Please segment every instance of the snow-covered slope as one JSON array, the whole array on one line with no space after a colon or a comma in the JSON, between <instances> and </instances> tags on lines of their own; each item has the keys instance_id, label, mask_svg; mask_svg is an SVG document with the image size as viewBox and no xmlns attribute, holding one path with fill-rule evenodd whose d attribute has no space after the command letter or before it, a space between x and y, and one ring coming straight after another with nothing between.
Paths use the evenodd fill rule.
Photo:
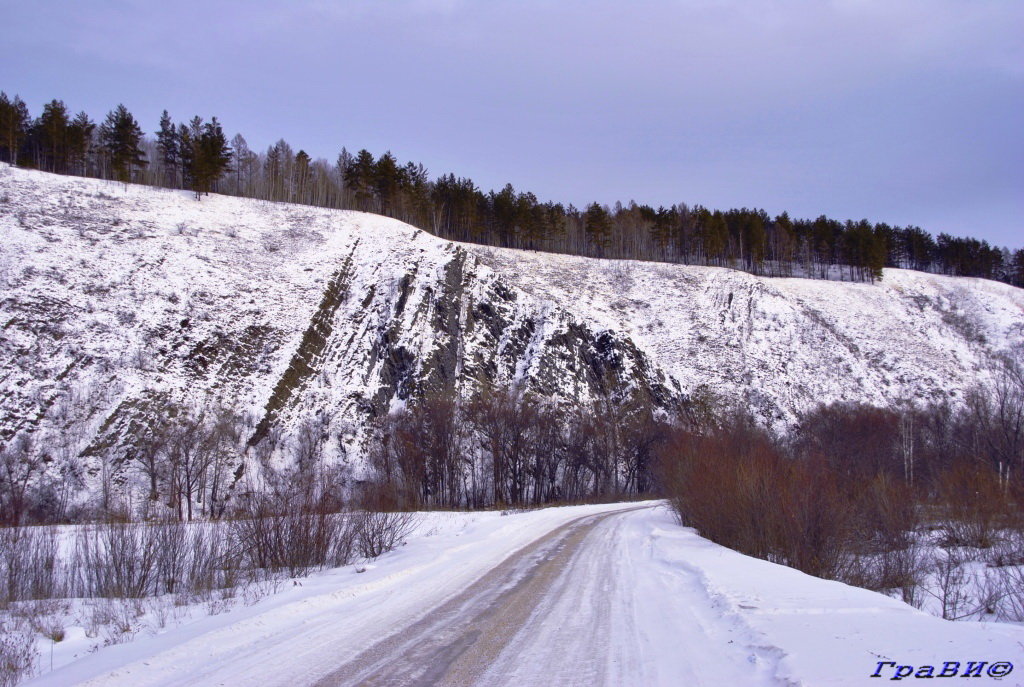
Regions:
<instances>
[{"instance_id":1,"label":"snow-covered slope","mask_svg":"<svg viewBox=\"0 0 1024 687\"><path fill-rule=\"evenodd\" d=\"M771 424L786 425L812 404L844 399L887 405L906 400L958 399L969 386L986 379L995 356L1024 347L1024 291L996 283L890 270L877 285L761 278L726 269L590 259L493 249L445 242L400 222L372 215L209 195L198 202L190 194L0 167L0 441L24 431L81 436L75 451L117 445L164 402L217 403L251 414L257 434L274 427L292 428L315 414L329 418L328 455L352 455L367 420L424 391L455 388L465 394L483 384L521 382L544 394L575 400L638 394L665 408L703 391L747 401Z\"/></svg>"},{"instance_id":2,"label":"snow-covered slope","mask_svg":"<svg viewBox=\"0 0 1024 687\"><path fill-rule=\"evenodd\" d=\"M730 269L621 261L607 261L506 250L484 250L484 261L502 274L515 275L515 284L529 293L586 314L588 321L627 336L689 394L703 387L725 398L742 398L769 423L790 424L797 413L821 403L859 401L881 406L960 399L967 388L990 379L994 359L1002 354L1020 358L1024 339L1024 290L982 279L948 277L905 270L886 269L882 282L874 284L795 279L765 278Z\"/></svg>"}]
</instances>

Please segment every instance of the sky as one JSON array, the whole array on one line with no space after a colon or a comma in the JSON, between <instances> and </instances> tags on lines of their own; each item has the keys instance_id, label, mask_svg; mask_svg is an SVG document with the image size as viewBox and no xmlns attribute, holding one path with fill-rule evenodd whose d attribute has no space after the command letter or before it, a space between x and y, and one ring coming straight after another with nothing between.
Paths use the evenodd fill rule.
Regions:
<instances>
[{"instance_id":1,"label":"sky","mask_svg":"<svg viewBox=\"0 0 1024 687\"><path fill-rule=\"evenodd\" d=\"M701 204L711 208L754 207L798 217L861 218L980 238L1013 248L1024 247L1024 6L1019 0L635 0L631 2L506 0L319 0L155 3L147 0L0 0L0 90L23 97L34 116L54 97L98 120L122 102L151 134L165 108L176 121L217 115L229 136L241 132L252 148L262 150L280 138L316 157L334 160L342 146L424 163L433 176L450 172L470 177L485 190L510 184L544 199L584 206L589 203Z\"/></svg>"}]
</instances>

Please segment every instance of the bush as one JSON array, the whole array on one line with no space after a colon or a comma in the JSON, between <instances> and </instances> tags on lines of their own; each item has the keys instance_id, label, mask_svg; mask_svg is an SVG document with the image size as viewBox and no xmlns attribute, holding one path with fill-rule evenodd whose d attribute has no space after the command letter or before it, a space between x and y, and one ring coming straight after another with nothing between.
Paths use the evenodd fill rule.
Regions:
<instances>
[{"instance_id":1,"label":"bush","mask_svg":"<svg viewBox=\"0 0 1024 687\"><path fill-rule=\"evenodd\" d=\"M953 547L989 548L998 543L1003 528L1013 525L1013 517L1017 511L1006 490L1000 486L998 477L994 471L983 466L961 462L955 465L941 476L938 485L938 510L943 522L943 545Z\"/></svg>"},{"instance_id":2,"label":"bush","mask_svg":"<svg viewBox=\"0 0 1024 687\"><path fill-rule=\"evenodd\" d=\"M73 572L59 558L57 537L52 529L39 527L0 528L0 608L5 608L9 602L36 599L49 599L66 595L69 575Z\"/></svg>"},{"instance_id":3,"label":"bush","mask_svg":"<svg viewBox=\"0 0 1024 687\"><path fill-rule=\"evenodd\" d=\"M252 569L287 572L290 576L306 576L313 570L327 566L340 566L350 562L359 523L351 517L335 512L337 505L329 494L325 493L319 497L289 494L275 496L266 494L254 495L240 517L232 522L232 532L242 564Z\"/></svg>"},{"instance_id":4,"label":"bush","mask_svg":"<svg viewBox=\"0 0 1024 687\"><path fill-rule=\"evenodd\" d=\"M33 674L38 654L34 639L30 634L22 632L9 632L0 624L0 687L12 687Z\"/></svg>"},{"instance_id":5,"label":"bush","mask_svg":"<svg viewBox=\"0 0 1024 687\"><path fill-rule=\"evenodd\" d=\"M682 524L695 527L702 536L740 552L795 567L811 574L834 577L845 563L851 518L849 504L844 501L832 475L822 464L799 462L786 457L773 437L740 418L707 435L678 432L660 456L661 481Z\"/></svg>"},{"instance_id":6,"label":"bush","mask_svg":"<svg viewBox=\"0 0 1024 687\"><path fill-rule=\"evenodd\" d=\"M404 512L362 511L352 515L354 525L356 549L360 556L370 559L375 558L397 547L409 533L415 525L415 514Z\"/></svg>"},{"instance_id":7,"label":"bush","mask_svg":"<svg viewBox=\"0 0 1024 687\"><path fill-rule=\"evenodd\" d=\"M153 593L157 587L156 568L158 545L157 528L143 523L110 523L80 529L77 543L77 556L80 564L82 589L85 596L108 598L141 598Z\"/></svg>"}]
</instances>

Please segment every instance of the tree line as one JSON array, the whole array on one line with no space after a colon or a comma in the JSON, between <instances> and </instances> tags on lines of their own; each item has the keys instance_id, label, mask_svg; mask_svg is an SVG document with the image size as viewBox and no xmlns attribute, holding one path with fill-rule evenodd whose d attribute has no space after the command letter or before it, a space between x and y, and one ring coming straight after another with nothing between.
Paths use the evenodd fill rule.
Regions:
<instances>
[{"instance_id":1,"label":"tree line","mask_svg":"<svg viewBox=\"0 0 1024 687\"><path fill-rule=\"evenodd\" d=\"M98 127L84 111L73 116L62 100L52 100L35 119L21 99L0 93L0 161L57 173L97 177L194 191L197 196L214 192L259 199L372 212L400 219L443 238L486 245L608 258L725 266L764 275L874 281L887 266L953 275L981 277L1024 286L1024 249L1010 251L977 239L940 233L936 238L919 227L828 218L794 219L784 212L774 217L760 209L741 208L722 211L684 204L657 207L633 202L609 206L594 202L583 208L539 200L533 193L516 190L510 183L499 190L483 191L469 178L450 173L431 178L423 164L400 161L389 151L376 157L365 149L353 154L343 148L333 163L279 141L262 152L253 151L240 133L228 141L216 117L175 124L165 109L153 137L146 136L123 104L112 110Z\"/></svg>"}]
</instances>

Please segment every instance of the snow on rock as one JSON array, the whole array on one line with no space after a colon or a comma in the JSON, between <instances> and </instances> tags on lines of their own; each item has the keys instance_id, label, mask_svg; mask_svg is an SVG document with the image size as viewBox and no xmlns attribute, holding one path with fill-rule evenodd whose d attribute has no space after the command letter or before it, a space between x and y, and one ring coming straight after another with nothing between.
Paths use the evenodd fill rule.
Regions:
<instances>
[{"instance_id":1,"label":"snow on rock","mask_svg":"<svg viewBox=\"0 0 1024 687\"><path fill-rule=\"evenodd\" d=\"M530 293L555 302L628 337L689 394L704 388L724 397L744 399L767 423L782 427L792 423L799 412L824 402L856 401L891 407L902 402L957 402L969 387L989 379L997 355L1021 356L1024 345L1024 291L1004 284L975 278L955 278L905 270L887 269L880 284L852 283L789 278L767 278L722 268L592 259L507 250L477 249L487 264L504 274L515 274L515 284Z\"/></svg>"},{"instance_id":2,"label":"snow on rock","mask_svg":"<svg viewBox=\"0 0 1024 687\"><path fill-rule=\"evenodd\" d=\"M821 402L847 400L889 405L904 401L958 400L969 386L986 379L997 355L1019 353L1024 343L1024 291L992 282L888 269L878 285L758 277L728 269L592 259L464 245L441 240L398 221L367 214L212 195L196 201L192 194L0 167L0 442L20 433L82 434L72 450L91 455L130 444L133 434L168 403L218 404L252 416L255 440L276 427L288 430L316 415L329 418L328 456L357 462L363 429L368 421L425 392L452 389L466 394L484 385L522 383L544 395L572 400L639 395L668 410L692 396L706 393L746 401L769 425L790 426L799 412Z\"/></svg>"}]
</instances>

